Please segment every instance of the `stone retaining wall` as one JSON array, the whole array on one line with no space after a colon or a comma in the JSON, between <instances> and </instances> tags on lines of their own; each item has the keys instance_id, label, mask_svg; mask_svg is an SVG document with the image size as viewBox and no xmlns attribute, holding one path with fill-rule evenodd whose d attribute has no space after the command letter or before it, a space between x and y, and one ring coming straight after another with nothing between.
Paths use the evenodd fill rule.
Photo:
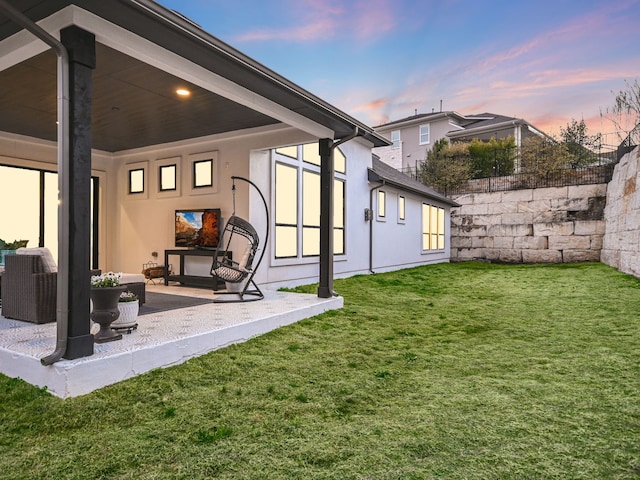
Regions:
<instances>
[{"instance_id":1,"label":"stone retaining wall","mask_svg":"<svg viewBox=\"0 0 640 480\"><path fill-rule=\"evenodd\" d=\"M633 152L626 154L617 165L607 193L607 204L605 210L605 216L607 220L606 231L603 241L603 246L601 258L603 262L625 273L640 277L640 189L638 185L638 177L640 170L640 149L636 148Z\"/></svg>"},{"instance_id":2,"label":"stone retaining wall","mask_svg":"<svg viewBox=\"0 0 640 480\"><path fill-rule=\"evenodd\" d=\"M462 206L451 211L451 261L482 260L510 263L564 263L586 261L599 261L605 232L604 211L606 203L607 184L597 184L507 191L503 192L464 194L451 197Z\"/></svg>"}]
</instances>

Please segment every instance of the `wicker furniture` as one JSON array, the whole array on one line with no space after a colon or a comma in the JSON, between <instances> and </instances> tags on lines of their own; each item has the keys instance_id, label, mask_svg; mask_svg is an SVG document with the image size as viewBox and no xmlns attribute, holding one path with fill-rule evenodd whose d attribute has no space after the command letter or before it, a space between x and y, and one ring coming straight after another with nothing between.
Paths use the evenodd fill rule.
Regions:
<instances>
[{"instance_id":1,"label":"wicker furniture","mask_svg":"<svg viewBox=\"0 0 640 480\"><path fill-rule=\"evenodd\" d=\"M40 256L36 255L10 255L5 258L5 271L2 277L2 317L37 323L46 323L56 321L57 273L47 273Z\"/></svg>"}]
</instances>

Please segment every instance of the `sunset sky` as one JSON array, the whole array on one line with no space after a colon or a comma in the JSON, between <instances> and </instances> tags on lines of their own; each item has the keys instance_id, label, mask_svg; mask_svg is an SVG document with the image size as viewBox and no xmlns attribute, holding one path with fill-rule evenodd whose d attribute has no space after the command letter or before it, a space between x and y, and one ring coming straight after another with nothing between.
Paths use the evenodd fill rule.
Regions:
<instances>
[{"instance_id":1,"label":"sunset sky","mask_svg":"<svg viewBox=\"0 0 640 480\"><path fill-rule=\"evenodd\" d=\"M640 0L393 0L159 0L164 6L177 10L197 23L205 30L304 88L371 126L434 110L454 110L464 115L488 112L523 118L548 133L555 134L573 118L585 120L591 133L614 131L611 122L601 117L601 112L614 103L614 93L626 88L625 82L640 79Z\"/></svg>"}]
</instances>

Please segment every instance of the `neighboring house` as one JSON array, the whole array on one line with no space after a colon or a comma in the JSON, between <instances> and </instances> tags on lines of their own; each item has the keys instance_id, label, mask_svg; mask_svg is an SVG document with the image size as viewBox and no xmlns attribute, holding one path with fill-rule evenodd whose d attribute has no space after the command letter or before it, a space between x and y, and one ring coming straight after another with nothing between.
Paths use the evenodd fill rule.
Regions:
<instances>
[{"instance_id":1,"label":"neighboring house","mask_svg":"<svg viewBox=\"0 0 640 480\"><path fill-rule=\"evenodd\" d=\"M427 152L432 148L435 142L443 138L447 139L451 143L459 141L470 141L474 139L489 140L493 137L498 139L513 136L517 146L521 146L522 140L530 136L544 136L543 133L524 120L506 116L487 113L476 115L462 115L454 111L446 111L437 113L419 114L385 124L374 127L375 131L392 142L391 146L378 147L374 149L374 153L379 156L381 160L397 169L404 170L415 169L417 165L425 160Z\"/></svg>"},{"instance_id":2,"label":"neighboring house","mask_svg":"<svg viewBox=\"0 0 640 480\"><path fill-rule=\"evenodd\" d=\"M215 38L185 18L150 0L10 0L10 4L63 43L71 53L71 121L56 128L56 57L48 45L0 12L0 85L7 94L0 97L0 174L21 187L10 193L0 191L0 203L11 205L11 214L29 224L33 246L40 244L58 252L58 238L62 239L61 251L71 257L69 290L86 288L86 270L90 266L105 270L139 272L152 255L174 247L175 210L220 207L224 220L233 213L231 176L246 177L259 186L269 205L271 237L256 282L264 286L279 287L320 281L319 295L331 294L332 278L449 260L449 210L455 203L372 159L372 148L390 144L384 136ZM267 226L260 198L246 184L238 184L235 212L252 222L261 235ZM188 275L209 276L210 260L192 258L186 266ZM23 238L20 224L3 221L0 238ZM57 181L63 186L61 195L62 215L71 215L57 227ZM69 158L65 156L64 142L56 142L58 132L71 143ZM330 211L333 206L333 228L320 211ZM334 150L335 171L330 175L329 150ZM71 305L70 316L79 315Z\"/></svg>"}]
</instances>

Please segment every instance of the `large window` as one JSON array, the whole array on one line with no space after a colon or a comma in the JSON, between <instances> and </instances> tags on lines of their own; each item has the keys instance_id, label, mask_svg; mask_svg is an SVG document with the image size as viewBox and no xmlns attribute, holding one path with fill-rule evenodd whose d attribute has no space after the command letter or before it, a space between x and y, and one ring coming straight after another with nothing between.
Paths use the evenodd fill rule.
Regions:
<instances>
[{"instance_id":1,"label":"large window","mask_svg":"<svg viewBox=\"0 0 640 480\"><path fill-rule=\"evenodd\" d=\"M321 186L320 175L320 160L318 143L278 148L274 151L275 167L275 258L286 258L314 257L320 255L320 190ZM334 183L334 228L333 232L334 254L339 255L345 253L345 188L346 158L339 149L334 149L335 178Z\"/></svg>"},{"instance_id":2,"label":"large window","mask_svg":"<svg viewBox=\"0 0 640 480\"><path fill-rule=\"evenodd\" d=\"M422 251L435 250L443 250L445 247L445 210L442 208L426 204L422 204Z\"/></svg>"},{"instance_id":3,"label":"large window","mask_svg":"<svg viewBox=\"0 0 640 480\"><path fill-rule=\"evenodd\" d=\"M58 176L56 172L0 165L0 205L4 205L0 225L0 238L9 242L16 240L28 240L28 247L44 246L50 249L57 263L58 243ZM91 186L92 192L91 223L92 221L92 268L97 268L97 243L93 238L97 238L97 178L92 178Z\"/></svg>"},{"instance_id":4,"label":"large window","mask_svg":"<svg viewBox=\"0 0 640 480\"><path fill-rule=\"evenodd\" d=\"M430 142L430 124L423 124L425 125L420 125L419 130L419 144L422 145L429 144Z\"/></svg>"}]
</instances>

